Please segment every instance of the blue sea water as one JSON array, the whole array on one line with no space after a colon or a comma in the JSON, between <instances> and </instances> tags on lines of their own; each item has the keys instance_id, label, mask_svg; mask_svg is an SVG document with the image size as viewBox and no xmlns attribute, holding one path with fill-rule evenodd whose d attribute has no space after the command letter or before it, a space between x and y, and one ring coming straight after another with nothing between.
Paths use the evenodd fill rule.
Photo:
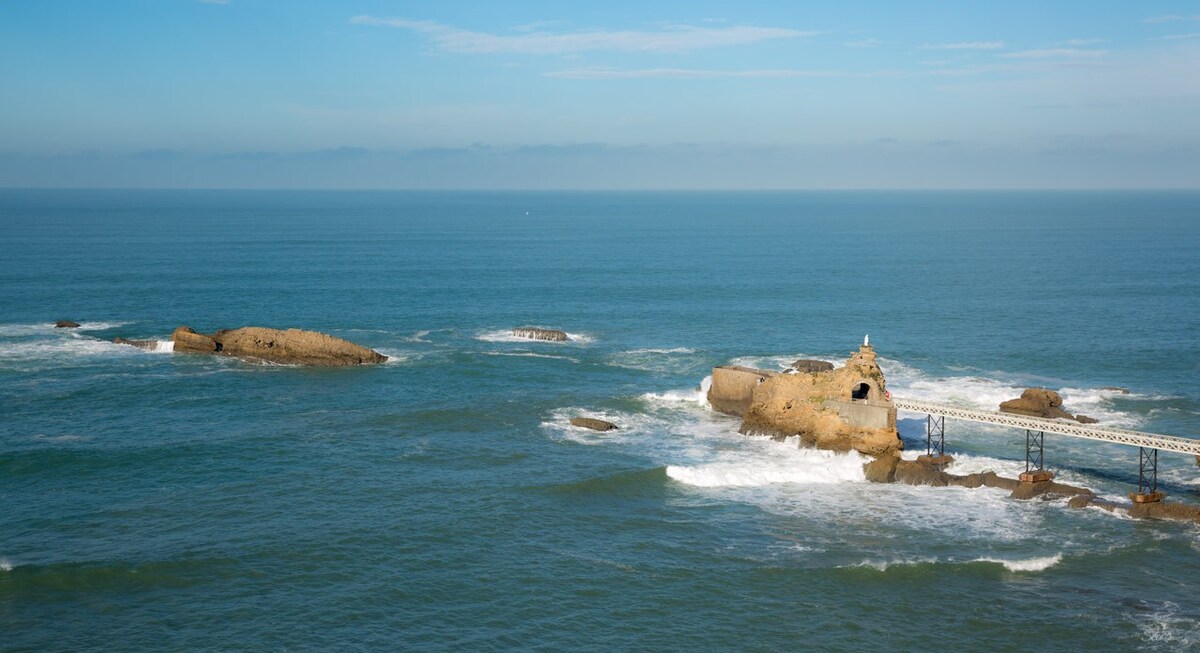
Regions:
<instances>
[{"instance_id":1,"label":"blue sea water","mask_svg":"<svg viewBox=\"0 0 1200 653\"><path fill-rule=\"evenodd\" d=\"M775 368L801 356L841 361L869 332L894 395L990 408L1033 384L1059 390L1069 408L1115 426L1200 438L1200 192L459 193L8 190L0 198L0 651L396 650L747 650L1180 651L1200 648L1200 526L1134 520L1054 501L1016 502L1000 490L876 485L863 481L860 459L737 434L738 420L709 411L698 389L713 366L735 362ZM326 331L387 353L388 364L359 369L309 369L139 349L109 343L114 336L165 341L181 323L203 331L254 324ZM1061 479L1118 499L1137 484L1137 450L1050 435L1045 458ZM957 472L1023 470L1024 433L947 420L947 447ZM1200 470L1189 456L1162 454L1160 480L1172 500L1200 504ZM562 328L575 336L562 344L513 340L505 332L522 325ZM622 430L601 435L566 424L577 413L611 418ZM900 415L908 448L922 447L923 415ZM50 328L60 317L81 321L80 331Z\"/></svg>"}]
</instances>

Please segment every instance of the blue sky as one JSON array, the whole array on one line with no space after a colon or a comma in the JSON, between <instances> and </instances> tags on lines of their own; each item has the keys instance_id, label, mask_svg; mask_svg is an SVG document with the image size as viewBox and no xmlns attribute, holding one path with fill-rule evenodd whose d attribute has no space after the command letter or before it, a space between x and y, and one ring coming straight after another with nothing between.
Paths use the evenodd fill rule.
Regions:
<instances>
[{"instance_id":1,"label":"blue sky","mask_svg":"<svg viewBox=\"0 0 1200 653\"><path fill-rule=\"evenodd\" d=\"M0 186L488 188L1025 188L1200 187L1200 2L656 2L444 2L201 0L88 1L4 0L0 10Z\"/></svg>"}]
</instances>

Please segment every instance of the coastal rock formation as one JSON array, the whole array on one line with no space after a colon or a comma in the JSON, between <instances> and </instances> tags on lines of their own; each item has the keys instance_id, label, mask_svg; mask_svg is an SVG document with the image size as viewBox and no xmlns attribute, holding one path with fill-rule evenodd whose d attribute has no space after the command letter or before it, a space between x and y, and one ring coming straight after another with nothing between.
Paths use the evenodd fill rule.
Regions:
<instances>
[{"instance_id":1,"label":"coastal rock formation","mask_svg":"<svg viewBox=\"0 0 1200 653\"><path fill-rule=\"evenodd\" d=\"M1028 388L1023 391L1020 398L1005 401L1000 404L1000 411L1015 414L1054 419L1074 419L1074 416L1062 409L1063 400L1057 392L1042 388Z\"/></svg>"},{"instance_id":2,"label":"coastal rock formation","mask_svg":"<svg viewBox=\"0 0 1200 653\"><path fill-rule=\"evenodd\" d=\"M618 429L616 425L607 421L594 418L582 417L572 417L569 423L574 426L603 432Z\"/></svg>"},{"instance_id":3,"label":"coastal rock formation","mask_svg":"<svg viewBox=\"0 0 1200 653\"><path fill-rule=\"evenodd\" d=\"M117 337L112 341L116 344L122 344L136 347L145 350L154 351L158 346L158 342L155 340L133 340L120 337Z\"/></svg>"},{"instance_id":4,"label":"coastal rock formation","mask_svg":"<svg viewBox=\"0 0 1200 653\"><path fill-rule=\"evenodd\" d=\"M776 372L741 366L723 366L712 369L712 381L707 394L707 400L713 409L722 413L742 417L750 405L755 387L770 378L777 376Z\"/></svg>"},{"instance_id":5,"label":"coastal rock formation","mask_svg":"<svg viewBox=\"0 0 1200 653\"><path fill-rule=\"evenodd\" d=\"M544 329L535 327L521 327L512 329L513 336L518 337L537 340L560 342L566 342L569 338L566 332L559 330Z\"/></svg>"},{"instance_id":6,"label":"coastal rock formation","mask_svg":"<svg viewBox=\"0 0 1200 653\"><path fill-rule=\"evenodd\" d=\"M387 357L372 350L323 333L293 329L282 330L259 327L247 327L218 331L210 335L199 334L189 327L181 325L172 335L175 351L182 352L217 353L255 361L285 364L330 367L340 367L386 362Z\"/></svg>"},{"instance_id":7,"label":"coastal rock formation","mask_svg":"<svg viewBox=\"0 0 1200 653\"><path fill-rule=\"evenodd\" d=\"M824 372L809 374L782 374L754 378L740 431L745 434L763 434L778 438L797 436L808 446L839 451L855 450L864 454L877 456L901 450L902 446L896 428L896 411L888 397L884 378L872 346L866 344L852 354L843 367ZM724 402L730 401L728 388L719 388L719 371L733 368L716 368L709 398L717 397Z\"/></svg>"},{"instance_id":8,"label":"coastal rock formation","mask_svg":"<svg viewBox=\"0 0 1200 653\"><path fill-rule=\"evenodd\" d=\"M801 373L820 373L832 371L836 368L832 363L825 361L804 359L800 359L795 361L790 365L789 369Z\"/></svg>"},{"instance_id":9,"label":"coastal rock formation","mask_svg":"<svg viewBox=\"0 0 1200 653\"><path fill-rule=\"evenodd\" d=\"M57 320L54 325L55 328L77 328L81 326L79 323L69 320Z\"/></svg>"},{"instance_id":10,"label":"coastal rock formation","mask_svg":"<svg viewBox=\"0 0 1200 653\"><path fill-rule=\"evenodd\" d=\"M1059 393L1043 388L1026 388L1020 398L1010 400L1002 402L999 408L1001 412L1053 419L1068 419L1077 421L1084 424L1098 423L1098 420L1085 415L1073 415L1062 408L1063 401Z\"/></svg>"}]
</instances>

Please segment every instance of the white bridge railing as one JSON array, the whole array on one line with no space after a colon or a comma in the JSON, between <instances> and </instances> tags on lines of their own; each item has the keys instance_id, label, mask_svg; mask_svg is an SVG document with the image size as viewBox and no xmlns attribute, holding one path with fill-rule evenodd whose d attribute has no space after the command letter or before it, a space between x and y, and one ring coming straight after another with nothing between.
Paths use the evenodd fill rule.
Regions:
<instances>
[{"instance_id":1,"label":"white bridge railing","mask_svg":"<svg viewBox=\"0 0 1200 653\"><path fill-rule=\"evenodd\" d=\"M917 412L971 421L1064 435L1200 456L1200 439L1195 439L1079 424L1068 421L1018 415L996 411L968 409L920 401L893 398L893 402L898 410Z\"/></svg>"}]
</instances>

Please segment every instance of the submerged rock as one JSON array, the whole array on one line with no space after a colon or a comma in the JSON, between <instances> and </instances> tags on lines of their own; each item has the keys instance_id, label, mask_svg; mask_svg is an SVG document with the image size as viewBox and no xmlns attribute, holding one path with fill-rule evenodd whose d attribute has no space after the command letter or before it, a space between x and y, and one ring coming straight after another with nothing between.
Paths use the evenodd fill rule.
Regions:
<instances>
[{"instance_id":1,"label":"submerged rock","mask_svg":"<svg viewBox=\"0 0 1200 653\"><path fill-rule=\"evenodd\" d=\"M158 341L154 340L133 340L120 337L117 337L112 341L116 344L122 344L136 347L145 350L154 351L158 346Z\"/></svg>"},{"instance_id":2,"label":"submerged rock","mask_svg":"<svg viewBox=\"0 0 1200 653\"><path fill-rule=\"evenodd\" d=\"M1076 414L1074 419L1082 424L1094 424L1100 421L1096 419L1082 414Z\"/></svg>"},{"instance_id":3,"label":"submerged rock","mask_svg":"<svg viewBox=\"0 0 1200 653\"><path fill-rule=\"evenodd\" d=\"M1120 394L1127 395L1131 393L1129 389L1121 387L1113 386L1106 386L1099 389L1101 390L1115 392Z\"/></svg>"},{"instance_id":4,"label":"submerged rock","mask_svg":"<svg viewBox=\"0 0 1200 653\"><path fill-rule=\"evenodd\" d=\"M54 325L55 328L77 328L81 326L79 323L69 320L57 320Z\"/></svg>"},{"instance_id":5,"label":"submerged rock","mask_svg":"<svg viewBox=\"0 0 1200 653\"><path fill-rule=\"evenodd\" d=\"M530 339L547 341L564 342L570 339L565 331L538 328L534 327L522 327L512 329L512 336Z\"/></svg>"},{"instance_id":6,"label":"submerged rock","mask_svg":"<svg viewBox=\"0 0 1200 653\"><path fill-rule=\"evenodd\" d=\"M572 417L569 423L574 426L602 432L619 429L616 425L607 421L594 418L582 417Z\"/></svg>"},{"instance_id":7,"label":"submerged rock","mask_svg":"<svg viewBox=\"0 0 1200 653\"><path fill-rule=\"evenodd\" d=\"M172 338L176 351L222 354L259 362L326 367L343 367L386 362L387 357L372 350L339 338L317 332L294 329L283 330L258 327L246 327L218 331L210 335L199 334L189 327L181 326L174 331Z\"/></svg>"}]
</instances>

